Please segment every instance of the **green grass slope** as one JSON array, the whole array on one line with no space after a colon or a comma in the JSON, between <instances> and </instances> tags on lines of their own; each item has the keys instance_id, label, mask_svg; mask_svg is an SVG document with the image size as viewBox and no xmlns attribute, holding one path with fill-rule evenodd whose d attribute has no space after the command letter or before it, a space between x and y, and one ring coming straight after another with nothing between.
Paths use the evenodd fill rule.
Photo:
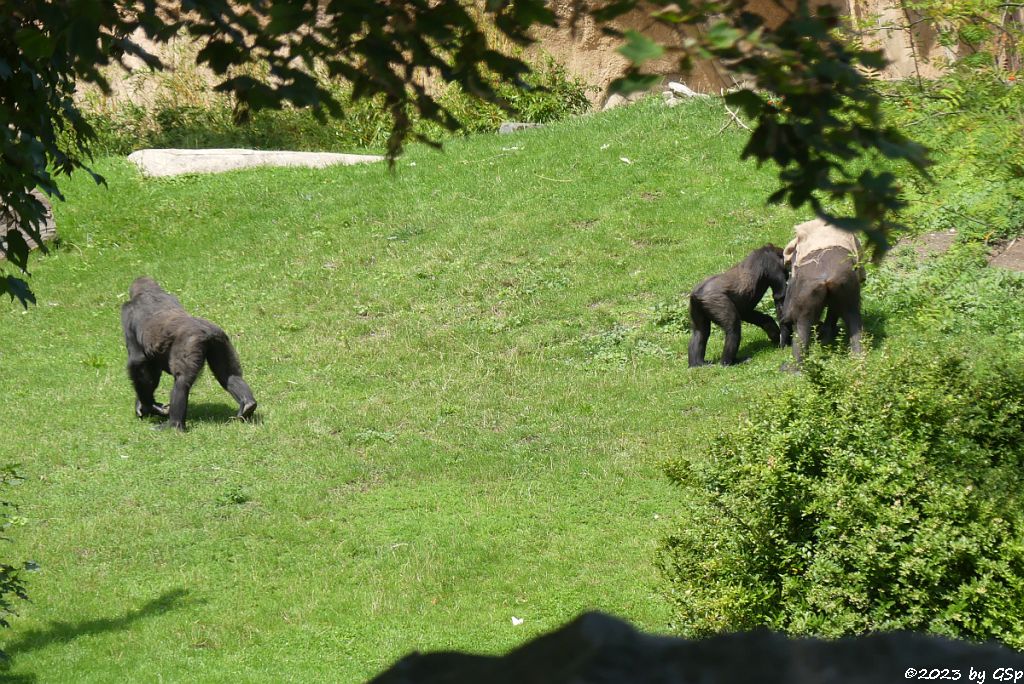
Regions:
<instances>
[{"instance_id":1,"label":"green grass slope","mask_svg":"<svg viewBox=\"0 0 1024 684\"><path fill-rule=\"evenodd\" d=\"M746 325L741 352L755 357L741 368L686 370L686 333L656 323L658 305L682 308L680 294L769 240L784 244L796 216L763 204L775 181L737 158L744 139L714 102L696 102L672 110L651 102L509 136L483 136L450 142L443 153L412 147L392 174L383 165L311 170L261 170L166 180L144 180L124 160L100 160L109 190L80 177L67 184L68 202L55 207L63 247L33 261L32 284L40 303L25 313L13 303L0 306L0 462L18 462L26 481L9 492L26 520L2 549L4 559L37 561L41 570L27 575L32 598L2 637L14 662L8 675L43 681L359 681L413 649L505 650L592 607L622 615L646 630L664 629L669 615L652 563L656 543L684 508L658 464L674 453L705 450L707 438L792 379L777 372L787 355ZM231 334L260 405L256 424L234 423L231 398L205 373L192 393L188 434L168 434L134 418L118 312L132 278L153 275L193 313L216 321ZM723 337L715 332L708 357L718 359Z\"/></svg>"}]
</instances>

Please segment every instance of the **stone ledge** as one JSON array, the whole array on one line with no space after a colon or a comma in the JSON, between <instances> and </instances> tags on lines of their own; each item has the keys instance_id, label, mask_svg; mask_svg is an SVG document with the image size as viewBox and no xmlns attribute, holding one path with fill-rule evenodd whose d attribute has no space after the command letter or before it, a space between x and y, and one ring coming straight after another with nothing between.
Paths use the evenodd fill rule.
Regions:
<instances>
[{"instance_id":1,"label":"stone ledge","mask_svg":"<svg viewBox=\"0 0 1024 684\"><path fill-rule=\"evenodd\" d=\"M385 157L378 155L365 155L315 152L265 151L238 148L240 149L144 149L129 154L128 159L138 166L145 176L160 177L194 173L215 173L262 166L322 168L334 165L346 165L382 161Z\"/></svg>"}]
</instances>

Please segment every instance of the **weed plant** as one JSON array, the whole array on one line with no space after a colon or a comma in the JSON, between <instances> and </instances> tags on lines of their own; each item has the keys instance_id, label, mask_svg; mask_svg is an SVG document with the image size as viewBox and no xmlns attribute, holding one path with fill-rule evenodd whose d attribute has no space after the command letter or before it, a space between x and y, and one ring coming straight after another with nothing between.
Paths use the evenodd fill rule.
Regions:
<instances>
[{"instance_id":1,"label":"weed plant","mask_svg":"<svg viewBox=\"0 0 1024 684\"><path fill-rule=\"evenodd\" d=\"M667 583L677 631L689 636L766 626L792 634L834 637L884 630L916 630L981 641L993 639L1024 649L1024 500L1021 493L1024 450L1024 275L987 266L989 244L1020 235L1024 226L1024 97L1012 74L966 62L935 81L888 85L890 115L909 135L933 148L932 183L910 178L902 218L914 233L955 229L958 242L947 255L921 260L910 247L897 248L868 278L863 304L876 349L864 358L850 360L843 350L816 350L805 368L804 377L735 429L719 430L707 454L680 453L665 464L688 506L683 521L662 545L658 562ZM670 302L658 306L658 325L686 329L685 309Z\"/></svg>"}]
</instances>

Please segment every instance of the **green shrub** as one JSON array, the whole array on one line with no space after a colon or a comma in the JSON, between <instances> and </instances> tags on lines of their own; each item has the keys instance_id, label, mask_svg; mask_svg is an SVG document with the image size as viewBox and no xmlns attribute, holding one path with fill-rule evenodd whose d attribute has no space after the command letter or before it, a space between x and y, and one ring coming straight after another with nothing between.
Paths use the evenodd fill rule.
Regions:
<instances>
[{"instance_id":1,"label":"green shrub","mask_svg":"<svg viewBox=\"0 0 1024 684\"><path fill-rule=\"evenodd\" d=\"M693 499L686 524L666 540L659 557L681 632L692 635L765 626L789 633L835 636L878 630L917 630L976 640L997 639L1015 648L1024 648L1024 447L1024 358L1001 351L972 358L965 352L907 345L858 359L814 357L806 364L804 381L773 401L735 431L714 440L707 458L679 458L667 465L668 473Z\"/></svg>"},{"instance_id":2,"label":"green shrub","mask_svg":"<svg viewBox=\"0 0 1024 684\"><path fill-rule=\"evenodd\" d=\"M551 58L547 58L524 78L525 89L510 83L495 83L496 92L512 107L512 112L506 112L497 106L467 95L456 87L449 87L441 99L442 105L449 109L461 123L465 132L486 132L496 130L502 122L512 117L520 121L535 123L547 123L588 111L590 104L586 96L588 88L582 81L572 76L560 65Z\"/></svg>"}]
</instances>

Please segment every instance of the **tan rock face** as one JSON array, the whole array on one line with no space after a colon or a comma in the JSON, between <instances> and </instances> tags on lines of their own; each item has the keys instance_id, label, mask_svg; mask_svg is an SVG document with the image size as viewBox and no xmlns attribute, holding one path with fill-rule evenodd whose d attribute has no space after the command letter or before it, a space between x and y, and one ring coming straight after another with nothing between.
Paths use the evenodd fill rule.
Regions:
<instances>
[{"instance_id":1,"label":"tan rock face","mask_svg":"<svg viewBox=\"0 0 1024 684\"><path fill-rule=\"evenodd\" d=\"M880 75L884 78L901 78L919 75L927 79L938 75L942 61L955 56L952 52L938 45L935 30L924 23L916 24L912 32L899 28L919 19L916 15L908 16L890 0L812 0L812 6L831 4L853 21L865 25L864 45L874 49L882 49L891 63ZM598 88L591 100L600 105L608 100L608 85L623 72L629 62L615 50L622 44L619 39L602 34L595 22L588 17L580 18L574 28L568 24L573 0L555 0L554 7L563 25L556 29L544 28L535 32L540 42L533 52L550 54L572 72ZM649 72L680 80L699 92L717 93L736 84L735 80L719 63L707 61L696 64L692 73L683 76L679 71L677 62L669 56L644 65ZM618 30L637 30L666 45L679 46L684 38L683 29L676 30L652 20L649 9L635 11L620 18L614 25ZM782 5L795 7L793 0L751 0L746 9L764 17L769 26L777 25L788 15Z\"/></svg>"},{"instance_id":2,"label":"tan rock face","mask_svg":"<svg viewBox=\"0 0 1024 684\"><path fill-rule=\"evenodd\" d=\"M940 73L943 60L957 56L954 52L938 45L936 31L925 23L916 23L912 31L902 29L920 18L902 9L892 0L812 0L812 5L832 4L864 30L862 40L866 46L882 49L891 63L880 75L885 78L933 77ZM594 20L584 15L571 24L573 0L553 0L552 4L560 23L558 28L539 27L534 32L539 42L527 51L527 58L536 59L548 54L595 89L587 95L598 108L607 102L609 84L622 73L629 62L616 51L622 40L604 35ZM127 99L146 108L156 101L170 100L178 104L203 104L213 81L212 72L194 65L194 57L199 48L187 38L179 38L164 46L153 46L140 35L135 36L173 68L171 72L153 74L140 63L130 64L131 72L112 75L113 97L106 98L93 91L88 96L104 107ZM666 56L645 64L645 70L686 84L699 92L716 94L737 82L718 62L706 61L695 64L691 74L681 74L676 59ZM688 33L698 29L670 27L651 19L652 6L629 13L615 21L614 27L622 31L637 30L668 46L680 46ZM750 0L747 9L763 16L770 27L786 17L785 6L795 6L795 0Z\"/></svg>"}]
</instances>

